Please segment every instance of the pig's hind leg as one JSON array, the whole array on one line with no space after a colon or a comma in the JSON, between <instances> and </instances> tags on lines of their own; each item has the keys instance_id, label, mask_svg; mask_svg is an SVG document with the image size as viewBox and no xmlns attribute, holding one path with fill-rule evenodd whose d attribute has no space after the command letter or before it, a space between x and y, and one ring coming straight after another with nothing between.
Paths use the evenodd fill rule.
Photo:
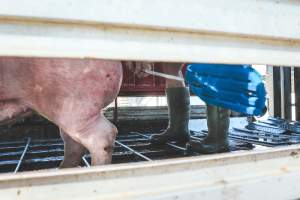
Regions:
<instances>
[{"instance_id":1,"label":"pig's hind leg","mask_svg":"<svg viewBox=\"0 0 300 200\"><path fill-rule=\"evenodd\" d=\"M64 159L60 165L60 168L66 168L77 167L80 163L83 155L85 154L86 150L84 146L74 140L67 134L61 129L60 130L60 134L64 142Z\"/></svg>"}]
</instances>

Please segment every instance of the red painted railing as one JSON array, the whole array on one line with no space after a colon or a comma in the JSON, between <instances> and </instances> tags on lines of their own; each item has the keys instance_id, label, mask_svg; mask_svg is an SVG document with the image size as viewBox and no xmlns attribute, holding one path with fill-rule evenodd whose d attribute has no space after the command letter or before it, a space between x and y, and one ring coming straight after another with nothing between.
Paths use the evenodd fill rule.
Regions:
<instances>
[{"instance_id":1,"label":"red painted railing","mask_svg":"<svg viewBox=\"0 0 300 200\"><path fill-rule=\"evenodd\" d=\"M162 95L164 94L165 86L165 79L157 77L151 76L150 76L143 78L139 78L134 75L135 74L125 67L123 67L124 74L123 81L120 93L121 96L137 96L158 95ZM155 64L154 70L157 71L161 72L162 70L160 64ZM184 66L183 72L185 72L185 68Z\"/></svg>"}]
</instances>

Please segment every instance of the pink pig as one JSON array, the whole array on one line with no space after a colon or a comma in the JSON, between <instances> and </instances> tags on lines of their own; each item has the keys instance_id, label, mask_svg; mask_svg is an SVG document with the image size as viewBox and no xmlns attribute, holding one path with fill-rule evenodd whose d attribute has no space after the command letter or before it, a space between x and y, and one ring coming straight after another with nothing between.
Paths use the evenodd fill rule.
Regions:
<instances>
[{"instance_id":1,"label":"pink pig","mask_svg":"<svg viewBox=\"0 0 300 200\"><path fill-rule=\"evenodd\" d=\"M2 57L0 60L0 123L6 123L13 121L17 118L24 117L35 111L42 115L60 127L61 135L64 141L64 159L60 167L73 167L78 166L84 153L88 149L91 155L92 161L92 165L99 165L106 164L111 162L113 146L117 131L116 127L107 120L100 111L116 98L120 88L123 74L122 69L121 62L92 59L62 59Z\"/></svg>"}]
</instances>

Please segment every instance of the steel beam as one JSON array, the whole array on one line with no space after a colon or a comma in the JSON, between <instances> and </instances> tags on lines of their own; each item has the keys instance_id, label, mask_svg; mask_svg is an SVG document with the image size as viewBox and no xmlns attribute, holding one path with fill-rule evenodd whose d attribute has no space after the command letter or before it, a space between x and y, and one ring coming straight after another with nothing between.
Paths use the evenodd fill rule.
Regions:
<instances>
[{"instance_id":1,"label":"steel beam","mask_svg":"<svg viewBox=\"0 0 300 200\"><path fill-rule=\"evenodd\" d=\"M184 62L233 63L266 64L288 66L300 66L300 4L295 1L267 0L262 1L244 0L221 0L217 3L209 0L191 0L187 3L181 0L150 1L146 0L130 0L126 1L114 0L88 0L84 1L76 0L47 0L43 1L33 0L29 2L14 0L9 1L0 0L0 55L13 56L69 57L118 59L127 60L142 60Z\"/></svg>"}]
</instances>

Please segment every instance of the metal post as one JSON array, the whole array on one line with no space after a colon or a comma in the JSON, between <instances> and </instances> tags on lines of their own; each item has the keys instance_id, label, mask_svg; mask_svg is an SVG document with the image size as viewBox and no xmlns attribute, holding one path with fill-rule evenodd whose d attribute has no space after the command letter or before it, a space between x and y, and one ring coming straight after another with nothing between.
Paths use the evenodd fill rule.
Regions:
<instances>
[{"instance_id":1,"label":"metal post","mask_svg":"<svg viewBox=\"0 0 300 200\"><path fill-rule=\"evenodd\" d=\"M116 126L118 122L118 98L116 98L114 102L114 106L113 117L113 121Z\"/></svg>"},{"instance_id":2,"label":"metal post","mask_svg":"<svg viewBox=\"0 0 300 200\"><path fill-rule=\"evenodd\" d=\"M281 117L288 120L291 120L292 112L291 92L291 67L280 67L280 81L281 89L280 87L281 93Z\"/></svg>"},{"instance_id":3,"label":"metal post","mask_svg":"<svg viewBox=\"0 0 300 200\"><path fill-rule=\"evenodd\" d=\"M281 117L281 93L280 74L280 68L278 67L268 66L267 69L268 77L267 86L268 84L269 102L269 107L270 115L274 117Z\"/></svg>"},{"instance_id":4,"label":"metal post","mask_svg":"<svg viewBox=\"0 0 300 200\"><path fill-rule=\"evenodd\" d=\"M300 69L298 68L294 68L294 82L295 98L295 103L296 119L298 121L300 121Z\"/></svg>"}]
</instances>

